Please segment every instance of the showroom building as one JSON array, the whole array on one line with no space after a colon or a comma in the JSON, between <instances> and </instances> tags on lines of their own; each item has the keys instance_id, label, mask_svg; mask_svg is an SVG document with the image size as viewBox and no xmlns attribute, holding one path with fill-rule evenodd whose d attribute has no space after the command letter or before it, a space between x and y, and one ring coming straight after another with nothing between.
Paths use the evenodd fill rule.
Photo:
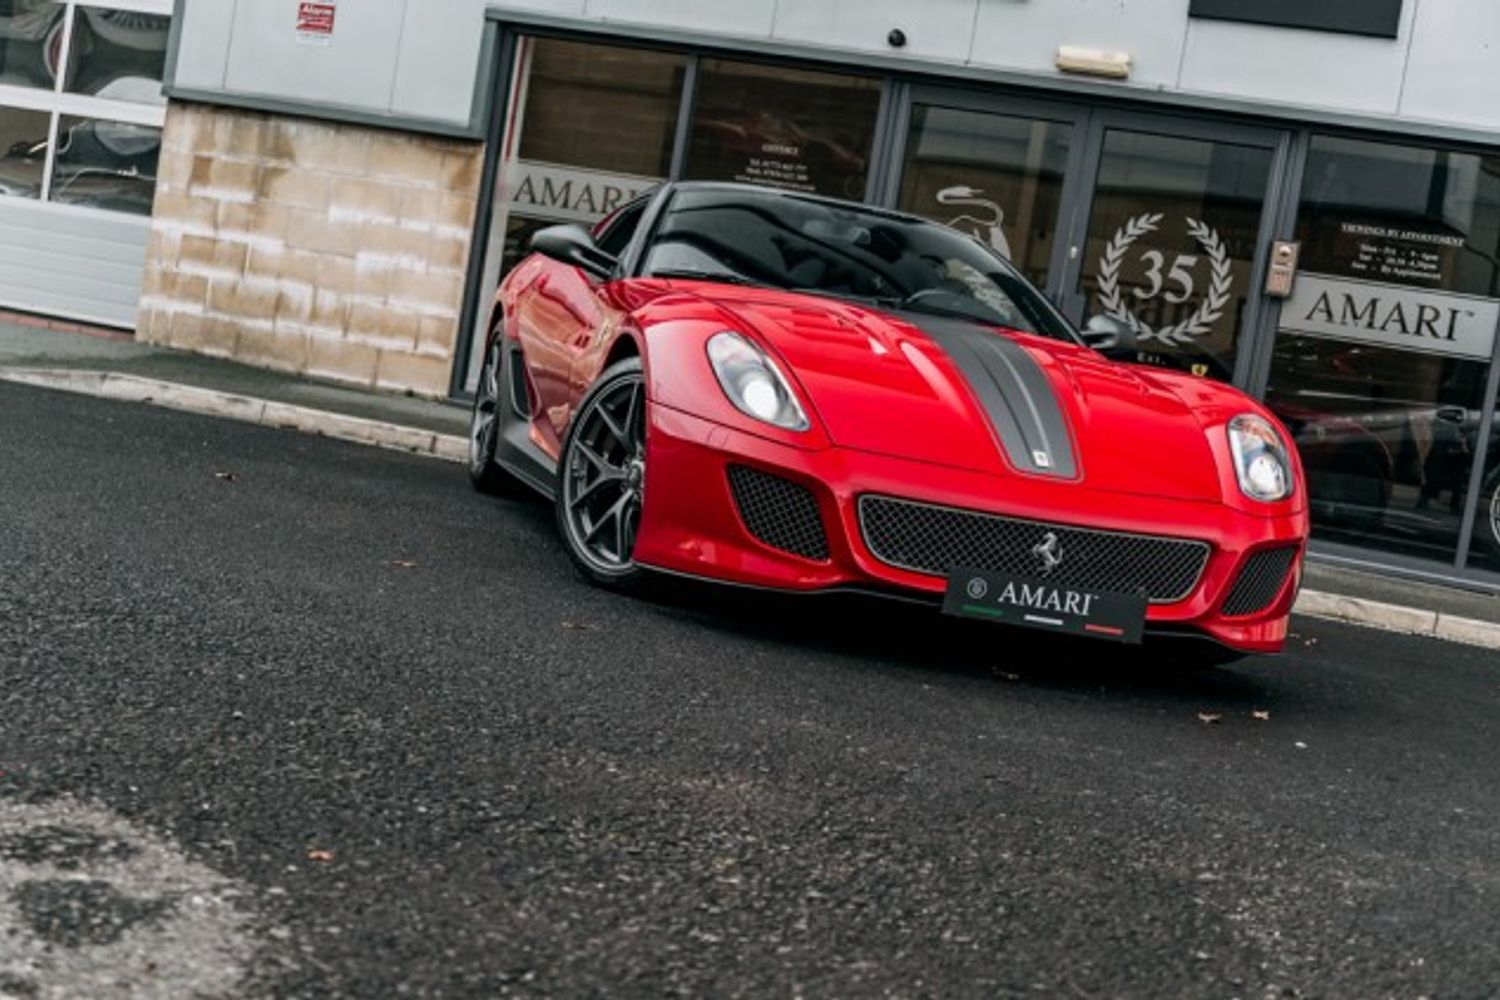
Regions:
<instances>
[{"instance_id":1,"label":"showroom building","mask_svg":"<svg viewBox=\"0 0 1500 1000\"><path fill-rule=\"evenodd\" d=\"M774 0L177 0L162 65L130 71L165 78L166 106L135 83L79 84L94 50L77 39L120 32L101 12L165 15L157 2L95 4L0 0L0 116L33 115L30 132L6 120L8 140L46 130L48 147L6 153L0 227L29 226L64 247L39 254L0 250L59 277L57 298L26 300L0 277L0 304L122 324L120 313L90 306L85 276L120 257L119 285L128 288L129 246L144 247L136 328L141 339L289 370L438 397L470 388L495 286L538 228L561 222L591 223L665 178L741 180L869 201L959 226L1011 259L1078 321L1103 313L1135 329L1144 361L1232 382L1269 401L1293 431L1309 469L1321 555L1500 587L1500 435L1495 435L1500 309L1500 78L1500 12L1490 0L827 0L797 4ZM57 43L28 38L28 17L43 7L62 11ZM86 185L68 173L83 139L103 149ZM31 88L10 67L39 44L44 68ZM138 187L155 178L151 217L139 212Z\"/></svg>"}]
</instances>

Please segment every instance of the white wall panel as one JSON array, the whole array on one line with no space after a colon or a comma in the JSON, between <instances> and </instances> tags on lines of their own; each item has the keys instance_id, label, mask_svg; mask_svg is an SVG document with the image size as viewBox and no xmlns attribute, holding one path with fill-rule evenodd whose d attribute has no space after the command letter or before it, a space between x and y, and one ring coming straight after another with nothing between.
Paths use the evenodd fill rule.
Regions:
<instances>
[{"instance_id":1,"label":"white wall panel","mask_svg":"<svg viewBox=\"0 0 1500 1000\"><path fill-rule=\"evenodd\" d=\"M1183 90L1261 101L1365 113L1394 114L1398 107L1415 0L1405 3L1398 40L1394 40L1194 19L1189 28L1180 81Z\"/></svg>"},{"instance_id":2,"label":"white wall panel","mask_svg":"<svg viewBox=\"0 0 1500 1000\"><path fill-rule=\"evenodd\" d=\"M151 224L146 218L0 196L0 306L133 330L143 281L145 252Z\"/></svg>"},{"instance_id":3,"label":"white wall panel","mask_svg":"<svg viewBox=\"0 0 1500 1000\"><path fill-rule=\"evenodd\" d=\"M177 49L176 78L182 86L203 89L221 89L224 85L237 0L223 0L218 3L190 2L184 4L179 29L182 42Z\"/></svg>"},{"instance_id":4,"label":"white wall panel","mask_svg":"<svg viewBox=\"0 0 1500 1000\"><path fill-rule=\"evenodd\" d=\"M979 0L926 0L918 5L906 0L865 0L858 2L823 0L819 2L782 2L777 9L774 32L777 39L826 47L830 46L961 63L968 58ZM887 41L890 30L900 28L909 40L904 48L892 48Z\"/></svg>"},{"instance_id":5,"label":"white wall panel","mask_svg":"<svg viewBox=\"0 0 1500 1000\"><path fill-rule=\"evenodd\" d=\"M482 45L485 0L444 0L440 8L429 0L408 0L390 108L393 114L440 120L453 120L456 109L466 119L476 82L475 73Z\"/></svg>"},{"instance_id":6,"label":"white wall panel","mask_svg":"<svg viewBox=\"0 0 1500 1000\"><path fill-rule=\"evenodd\" d=\"M1403 115L1420 119L1439 120L1489 127L1500 127L1500 4L1493 0L1424 0L1417 9L1405 87L1400 110Z\"/></svg>"},{"instance_id":7,"label":"white wall panel","mask_svg":"<svg viewBox=\"0 0 1500 1000\"><path fill-rule=\"evenodd\" d=\"M181 88L333 108L462 128L471 121L485 7L553 15L606 34L612 22L701 34L705 40L759 39L805 47L811 59L832 48L867 54L874 68L884 56L981 67L1059 78L1053 64L1060 45L1125 51L1132 57L1132 77L1117 86L1123 94L1136 88L1238 99L1275 109L1299 107L1486 127L1500 124L1500 0L1405 0L1400 37L1390 40L1187 18L1186 0L570 0L341 0L333 42L325 48L298 43L295 31L297 0L185 0L176 84ZM891 49L885 35L898 26L909 36L906 49Z\"/></svg>"},{"instance_id":8,"label":"white wall panel","mask_svg":"<svg viewBox=\"0 0 1500 1000\"><path fill-rule=\"evenodd\" d=\"M389 109L407 0L366 0L338 4L333 34L325 46L299 42L296 30L298 0L243 0L236 9L226 83L230 91L289 99L316 95L319 102L382 111Z\"/></svg>"},{"instance_id":9,"label":"white wall panel","mask_svg":"<svg viewBox=\"0 0 1500 1000\"><path fill-rule=\"evenodd\" d=\"M777 0L589 0L586 11L591 20L606 20L651 23L678 30L704 31L727 35L767 37L771 36ZM787 0L788 3L821 4L830 0Z\"/></svg>"},{"instance_id":10,"label":"white wall panel","mask_svg":"<svg viewBox=\"0 0 1500 1000\"><path fill-rule=\"evenodd\" d=\"M514 10L563 16L582 17L587 9L587 0L496 0L488 5L500 9Z\"/></svg>"},{"instance_id":11,"label":"white wall panel","mask_svg":"<svg viewBox=\"0 0 1500 1000\"><path fill-rule=\"evenodd\" d=\"M981 66L1056 73L1054 63L1059 46L1068 45L1128 52L1132 59L1131 85L1175 86L1186 23L1186 0L981 0L969 61Z\"/></svg>"}]
</instances>

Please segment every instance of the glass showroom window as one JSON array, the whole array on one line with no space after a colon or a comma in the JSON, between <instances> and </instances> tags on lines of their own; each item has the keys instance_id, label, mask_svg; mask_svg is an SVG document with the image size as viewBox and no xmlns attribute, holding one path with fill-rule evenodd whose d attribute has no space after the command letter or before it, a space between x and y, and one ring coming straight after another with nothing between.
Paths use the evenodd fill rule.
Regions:
<instances>
[{"instance_id":1,"label":"glass showroom window","mask_svg":"<svg viewBox=\"0 0 1500 1000\"><path fill-rule=\"evenodd\" d=\"M647 49L546 38L524 38L519 41L510 86L495 196L496 204L487 244L479 323L487 321L488 305L501 278L525 256L530 238L539 228L564 223L592 225L668 176L689 60L685 55ZM475 330L468 384L475 384L486 330Z\"/></svg>"},{"instance_id":2,"label":"glass showroom window","mask_svg":"<svg viewBox=\"0 0 1500 1000\"><path fill-rule=\"evenodd\" d=\"M1500 544L1491 519L1496 472L1475 469L1480 446L1494 436L1484 422L1484 406L1500 315L1500 157L1317 136L1310 147L1298 223L1303 261L1292 299L1283 304L1267 400L1289 426L1303 455L1314 509L1315 533L1326 539L1455 563L1466 517L1474 517L1473 564L1496 567ZM1487 485L1486 511L1471 514L1468 506L1476 471Z\"/></svg>"},{"instance_id":3,"label":"glass showroom window","mask_svg":"<svg viewBox=\"0 0 1500 1000\"><path fill-rule=\"evenodd\" d=\"M161 88L170 25L170 0L118 0L106 3L66 3L47 0L0 0L0 194L144 215L151 213L165 104Z\"/></svg>"},{"instance_id":4,"label":"glass showroom window","mask_svg":"<svg viewBox=\"0 0 1500 1000\"><path fill-rule=\"evenodd\" d=\"M700 68L685 175L689 179L739 181L857 200L864 200L882 85L881 79L842 75L784 66L703 59Z\"/></svg>"}]
</instances>

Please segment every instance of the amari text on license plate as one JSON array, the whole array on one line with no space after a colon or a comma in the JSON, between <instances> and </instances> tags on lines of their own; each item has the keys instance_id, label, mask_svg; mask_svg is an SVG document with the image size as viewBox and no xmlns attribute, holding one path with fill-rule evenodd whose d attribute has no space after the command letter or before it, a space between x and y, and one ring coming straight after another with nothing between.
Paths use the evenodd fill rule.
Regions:
<instances>
[{"instance_id":1,"label":"amari text on license plate","mask_svg":"<svg viewBox=\"0 0 1500 1000\"><path fill-rule=\"evenodd\" d=\"M1080 589L1052 583L1044 579L1021 577L960 567L950 571L943 611L957 616L986 619L1009 624L1129 643L1141 643L1145 624L1147 600L1140 596Z\"/></svg>"}]
</instances>

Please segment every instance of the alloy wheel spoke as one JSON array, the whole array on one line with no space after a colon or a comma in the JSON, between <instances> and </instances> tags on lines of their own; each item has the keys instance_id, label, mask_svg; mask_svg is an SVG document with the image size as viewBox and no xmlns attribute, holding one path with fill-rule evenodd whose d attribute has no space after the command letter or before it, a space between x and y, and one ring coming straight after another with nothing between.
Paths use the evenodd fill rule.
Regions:
<instances>
[{"instance_id":1,"label":"alloy wheel spoke","mask_svg":"<svg viewBox=\"0 0 1500 1000\"><path fill-rule=\"evenodd\" d=\"M623 478L625 471L623 467L611 463L587 444L578 440L575 445L579 453L603 475L606 474L615 479Z\"/></svg>"},{"instance_id":2,"label":"alloy wheel spoke","mask_svg":"<svg viewBox=\"0 0 1500 1000\"><path fill-rule=\"evenodd\" d=\"M622 446L628 454L631 450L631 442L625 429L621 428L601 402L596 412L610 435Z\"/></svg>"},{"instance_id":3,"label":"alloy wheel spoke","mask_svg":"<svg viewBox=\"0 0 1500 1000\"><path fill-rule=\"evenodd\" d=\"M590 528L584 538L585 543L592 543L599 535L605 526L613 521L618 525L622 512L629 499L629 494L622 494Z\"/></svg>"},{"instance_id":4,"label":"alloy wheel spoke","mask_svg":"<svg viewBox=\"0 0 1500 1000\"><path fill-rule=\"evenodd\" d=\"M576 494L569 503L570 509L576 509L585 504L598 490L602 486L619 482L623 479L623 475L610 472L601 474L585 486L582 491Z\"/></svg>"}]
</instances>

